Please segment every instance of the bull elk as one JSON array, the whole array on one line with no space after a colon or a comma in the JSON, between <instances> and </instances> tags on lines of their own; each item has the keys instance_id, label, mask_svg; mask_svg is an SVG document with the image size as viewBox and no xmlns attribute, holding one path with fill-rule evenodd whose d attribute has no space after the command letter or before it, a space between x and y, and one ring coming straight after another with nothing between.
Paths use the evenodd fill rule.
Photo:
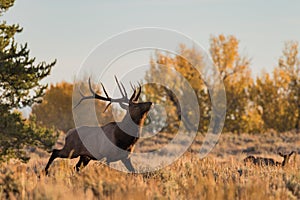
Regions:
<instances>
[{"instance_id":1,"label":"bull elk","mask_svg":"<svg viewBox=\"0 0 300 200\"><path fill-rule=\"evenodd\" d=\"M127 93L123 84L118 82L117 78L115 77L116 82L122 96L121 98L112 99L107 93L102 83L101 84L104 92L106 96L102 96L96 93L92 88L90 80L88 81L91 94L90 96L84 96L80 91L81 98L77 105L73 108L76 108L82 101L90 99L95 99L109 102L104 111L113 103L118 103L122 109L126 109L126 113L123 119L119 122L112 122L100 127L92 127L84 126L69 130L66 135L64 147L60 150L54 149L45 168L45 173L48 174L48 170L52 162L57 158L74 158L81 157L75 167L78 172L81 166L85 167L91 160L97 160L106 159L107 164L120 160L130 172L134 171L130 158L130 154L133 150L136 143L139 138L143 124L148 112L152 106L152 102L137 102L141 93L141 88L140 84L138 88L131 87L134 91L129 100ZM84 145L82 138L88 138L93 142L89 142L90 146ZM91 149L96 149L97 155L91 152Z\"/></svg>"},{"instance_id":2,"label":"bull elk","mask_svg":"<svg viewBox=\"0 0 300 200\"><path fill-rule=\"evenodd\" d=\"M271 158L257 157L252 156L254 155L249 156L244 159L244 163L251 163L255 165L264 166L281 166L283 167L287 165L291 156L296 152L294 151L290 152L292 153L286 154L282 154L280 151L279 155L284 158L282 162L278 162Z\"/></svg>"}]
</instances>

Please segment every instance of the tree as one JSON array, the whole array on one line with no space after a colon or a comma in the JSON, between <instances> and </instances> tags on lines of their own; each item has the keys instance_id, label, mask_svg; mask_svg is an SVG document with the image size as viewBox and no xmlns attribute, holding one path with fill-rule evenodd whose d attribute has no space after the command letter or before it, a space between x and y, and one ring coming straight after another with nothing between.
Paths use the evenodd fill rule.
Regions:
<instances>
[{"instance_id":1,"label":"tree","mask_svg":"<svg viewBox=\"0 0 300 200\"><path fill-rule=\"evenodd\" d=\"M220 74L225 86L227 99L227 105L226 122L224 127L224 131L241 132L249 129L249 116L253 116L254 112L248 112L248 109L251 105L249 99L249 91L253 83L249 66L250 62L248 58L240 56L239 51L239 41L233 36L228 36L221 35L211 37L210 42L210 51L214 64L218 67ZM175 71L181 74L194 90L197 96L200 110L199 132L206 132L210 121L212 104L211 103L208 89L209 84L204 82L201 76L210 75L206 73L205 63L203 63L203 56L201 52L197 52L194 48L187 48L183 45L180 45L179 56L172 56L161 53L157 53L155 58L151 60L151 66L146 75L146 80L152 82L159 80L165 80L174 88L180 88L184 93L185 89L175 72ZM170 125L178 123L179 119L182 119L185 126L189 131L189 122L185 116L181 116L180 107L173 93L163 87L150 85L147 89L146 94L153 101L159 103L167 104L166 108L168 116L167 130L171 132ZM193 67L192 63L197 63L201 74ZM187 98L185 106L189 106L189 98ZM210 95L217 95L217 91L215 93Z\"/></svg>"},{"instance_id":2,"label":"tree","mask_svg":"<svg viewBox=\"0 0 300 200\"><path fill-rule=\"evenodd\" d=\"M300 130L300 61L298 55L299 44L294 41L290 41L285 44L282 55L278 61L278 65L271 74L265 73L253 80L251 76L251 72L249 67L250 61L247 57L241 56L239 52L239 42L236 37L232 36L217 35L210 38L210 53L214 63L218 68L225 87L227 100L225 125L223 130L227 132L248 132L255 133L270 129L274 129L280 132L296 129ZM167 119L164 130L173 132L178 128L180 118L188 131L190 126L188 119L180 113L181 106L189 106L189 97L184 105L180 105L175 95L169 88L180 89L183 94L186 89L178 77L178 73L186 79L197 95L200 111L200 121L199 132L206 132L209 123L211 112L211 103L208 91L209 84L200 79L202 75L205 75L205 66L202 62L203 56L192 48L187 48L183 45L180 45L179 55L172 56L168 54L160 52L156 53L155 57L151 59L150 68L147 72L145 78L149 82L159 82L159 80L165 80L170 87L168 88L153 84L146 87L146 96L154 102L165 105ZM200 75L193 67L192 63L198 63L201 69ZM160 112L154 120L159 126L162 113Z\"/></svg>"},{"instance_id":3,"label":"tree","mask_svg":"<svg viewBox=\"0 0 300 200\"><path fill-rule=\"evenodd\" d=\"M242 57L239 53L239 42L236 37L231 35L226 37L222 34L218 36L212 36L210 40L210 52L215 65L217 66L220 72L222 80L223 80L226 92L227 103L226 114L226 119L224 129L225 131L236 132L240 132L246 130L248 125L249 113L247 111L250 105L249 98L249 90L253 83L251 76L251 72L249 67L250 61L247 57Z\"/></svg>"},{"instance_id":4,"label":"tree","mask_svg":"<svg viewBox=\"0 0 300 200\"><path fill-rule=\"evenodd\" d=\"M15 40L14 36L23 30L17 25L7 25L5 21L1 21L0 24L0 103L0 162L12 158L22 159L24 161L28 159L24 151L25 147L33 145L45 148L50 148L54 143L53 135L52 131L47 129L36 126L35 122L23 119L17 109L32 105L34 103L40 101L45 89L48 85L43 85L39 82L50 74L51 68L55 65L55 61L49 64L43 62L36 65L34 64L35 58L30 58L27 44L22 45L18 45ZM13 5L14 0L0 0L0 15Z\"/></svg>"},{"instance_id":5,"label":"tree","mask_svg":"<svg viewBox=\"0 0 300 200\"><path fill-rule=\"evenodd\" d=\"M72 114L72 94L73 88L72 84L67 83L63 82L55 85L51 85L49 89L48 88L46 92L41 104L34 104L32 108L32 113L31 117L36 117L37 123L43 126L50 128L54 127L55 128L65 132L74 127L74 122Z\"/></svg>"},{"instance_id":6,"label":"tree","mask_svg":"<svg viewBox=\"0 0 300 200\"><path fill-rule=\"evenodd\" d=\"M298 130L300 130L300 60L298 57L298 52L299 46L298 42L294 41L288 41L290 42L286 42L282 57L279 59L279 63L278 66L283 72L288 79L289 82L288 85L287 95L289 104L289 111L291 119L290 119L292 123L292 127ZM295 114L290 114L293 113Z\"/></svg>"},{"instance_id":7,"label":"tree","mask_svg":"<svg viewBox=\"0 0 300 200\"><path fill-rule=\"evenodd\" d=\"M193 48L189 49L184 45L180 45L178 55L169 55L161 52L157 52L154 58L150 62L150 68L147 72L145 78L147 82L159 83L159 80L165 80L166 86L163 86L155 84L147 85L145 87L147 98L155 103L158 103L164 107L165 111L159 113L153 120L157 125L154 127L160 127L163 131L174 132L178 129L180 120L182 120L184 126L187 131L194 130L198 128L200 132L205 132L208 127L208 122L210 109L208 108L210 102L206 87L200 76L199 72L193 67L192 63L202 64L202 55ZM194 127L197 125L190 122L191 117L196 116L194 113L189 113L186 116L181 113L181 108L188 110L193 110L196 108L191 108L190 98L183 98L184 104L180 105L175 93L171 90L174 89L185 95L186 89L178 73L191 85L198 99L201 114L200 115L200 122L202 124L198 127ZM165 117L161 115L165 112Z\"/></svg>"},{"instance_id":8,"label":"tree","mask_svg":"<svg viewBox=\"0 0 300 200\"><path fill-rule=\"evenodd\" d=\"M274 129L280 132L287 131L295 129L299 130L300 116L300 63L297 57L298 53L298 43L291 41L286 43L284 48L283 53L279 60L278 65L274 70L271 76L265 73L261 76L257 78L255 86L252 92L252 98L255 102L261 109L261 115L264 122L264 129Z\"/></svg>"},{"instance_id":9,"label":"tree","mask_svg":"<svg viewBox=\"0 0 300 200\"><path fill-rule=\"evenodd\" d=\"M53 127L62 131L66 132L70 129L75 127L72 110L72 102L73 88L73 84L64 82L62 82L55 85L51 85L47 90L41 104L35 104L32 108L32 113L31 117L36 117L38 124L45 126L49 128ZM77 117L81 119L77 120L83 123L76 126L83 125L94 125L104 124L113 119L110 109L103 113L105 106L105 102L97 101L95 107L88 102L83 101L76 109ZM85 93L86 90L87 94L89 91L87 83L81 82L80 85L81 90ZM93 119L91 109L95 108L96 110L97 119ZM79 96L74 98L77 100L81 97ZM95 86L92 87L96 88Z\"/></svg>"}]
</instances>

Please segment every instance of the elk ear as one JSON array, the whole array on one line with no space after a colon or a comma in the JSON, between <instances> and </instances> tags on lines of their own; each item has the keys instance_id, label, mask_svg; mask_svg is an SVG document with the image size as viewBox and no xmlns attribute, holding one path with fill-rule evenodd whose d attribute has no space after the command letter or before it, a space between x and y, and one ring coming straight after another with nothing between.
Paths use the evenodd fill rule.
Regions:
<instances>
[{"instance_id":1,"label":"elk ear","mask_svg":"<svg viewBox=\"0 0 300 200\"><path fill-rule=\"evenodd\" d=\"M295 152L296 151L292 151L289 155L290 156L294 154Z\"/></svg>"}]
</instances>

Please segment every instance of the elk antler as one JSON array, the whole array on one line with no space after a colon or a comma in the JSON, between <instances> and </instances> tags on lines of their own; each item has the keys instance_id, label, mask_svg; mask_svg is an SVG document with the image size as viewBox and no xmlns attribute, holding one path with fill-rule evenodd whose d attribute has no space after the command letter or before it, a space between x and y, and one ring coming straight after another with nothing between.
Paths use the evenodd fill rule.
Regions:
<instances>
[{"instance_id":1,"label":"elk antler","mask_svg":"<svg viewBox=\"0 0 300 200\"><path fill-rule=\"evenodd\" d=\"M139 82L138 85L139 83L138 92L136 96L133 100L134 101L138 101L139 97L141 93L141 86Z\"/></svg>"},{"instance_id":2,"label":"elk antler","mask_svg":"<svg viewBox=\"0 0 300 200\"><path fill-rule=\"evenodd\" d=\"M136 87L133 86L132 83L130 83L131 87L134 92L130 99L131 102L136 101L137 101L141 93L141 87L140 83L138 83L139 87L138 88L138 92L136 95Z\"/></svg>"},{"instance_id":3,"label":"elk antler","mask_svg":"<svg viewBox=\"0 0 300 200\"><path fill-rule=\"evenodd\" d=\"M83 95L81 91L79 89L80 96L81 94L81 98L79 101L74 107L73 109L74 109L83 101L89 99L97 99L110 102L108 103L104 110L104 113L111 104L112 103L119 103L122 108L124 108L125 105L122 103L128 103L137 100L141 92L141 87L139 83L139 90L137 95L135 95L137 90L132 87L134 90L134 92L130 99L128 99L127 93L125 88L123 84L119 82L116 76L115 75L115 79L118 87L122 96L123 97L114 99L110 97L109 96L105 89L103 84L101 82L101 85L106 97L100 95L95 92L92 88L90 78L88 79L89 89L92 95L88 96Z\"/></svg>"}]
</instances>

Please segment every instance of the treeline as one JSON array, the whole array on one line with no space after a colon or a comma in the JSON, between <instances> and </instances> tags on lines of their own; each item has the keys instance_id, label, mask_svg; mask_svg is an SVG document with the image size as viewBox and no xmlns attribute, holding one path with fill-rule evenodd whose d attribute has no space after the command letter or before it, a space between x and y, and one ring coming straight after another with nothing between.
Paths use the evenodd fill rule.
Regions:
<instances>
[{"instance_id":1,"label":"treeline","mask_svg":"<svg viewBox=\"0 0 300 200\"><path fill-rule=\"evenodd\" d=\"M299 130L300 126L300 62L298 52L299 47L297 42L293 41L286 42L282 52L282 56L278 59L278 64L271 73L262 72L258 77L252 78L250 67L250 59L239 54L239 40L233 35L228 36L220 35L210 37L210 54L214 63L218 68L226 90L227 110L223 132L242 132L259 133L272 129L280 132L294 130ZM181 88L183 93L185 88L180 81L178 81L176 72L170 69L175 68L190 84L193 88L199 100L200 116L200 121L199 132L206 132L209 124L211 112L211 104L206 83L202 80L202 75L193 67L191 63L199 63L205 65L204 61L202 62L203 56L193 48L187 48L181 44L178 56L174 56L159 52L151 59L151 67L146 76L147 81L154 82L163 79L174 88ZM145 93L153 102L164 104L167 110L168 120L165 129L168 131L173 131L179 127L179 117L188 130L189 123L185 123L185 116L180 116L180 107L173 93L166 88L158 85L150 84L147 88ZM161 117L157 117L158 123Z\"/></svg>"},{"instance_id":2,"label":"treeline","mask_svg":"<svg viewBox=\"0 0 300 200\"><path fill-rule=\"evenodd\" d=\"M299 130L300 122L300 64L298 56L298 51L299 47L297 42L293 41L286 42L281 56L278 61L278 66L275 67L272 73L263 72L255 78L251 75L250 64L250 59L239 54L239 40L234 36L229 36L219 35L210 38L210 54L214 63L218 68L225 87L227 104L226 107L226 117L223 132L229 132L238 133L242 132L259 133L272 129L279 132L294 130ZM156 83L159 80L164 79L168 86L179 89L184 93L186 87L178 79L178 72L187 80L197 96L200 110L199 132L206 132L210 121L212 107L206 83L203 81L202 76L191 64L190 60L200 63L205 64L202 60L203 56L193 48L189 49L182 45L180 45L178 56L170 55L161 52L157 52L150 60L150 67L145 76L145 80ZM75 126L72 114L72 84L68 83L62 83L51 86L47 91L42 104L36 104L33 108L32 115L35 116L39 124L50 127L55 127L61 130L66 131ZM154 84L149 84L144 87L144 98L163 105L166 112L160 112L152 115L152 123L156 123L158 127L162 127L161 131L174 132L179 128L180 118L187 130L192 129L187 117L182 115L178 104L178 100L174 93L165 87ZM96 110L98 118L103 124L113 119L110 111L102 112L105 106L103 102L97 101ZM97 121L91 122L93 119L87 115L86 110L90 109L83 104L79 109L82 109L82 120L89 124L97 125ZM88 93L87 83L82 83L81 88ZM185 106L189 106L188 99ZM191 116L196 113L190 113ZM164 114L167 116L160 116Z\"/></svg>"}]
</instances>

